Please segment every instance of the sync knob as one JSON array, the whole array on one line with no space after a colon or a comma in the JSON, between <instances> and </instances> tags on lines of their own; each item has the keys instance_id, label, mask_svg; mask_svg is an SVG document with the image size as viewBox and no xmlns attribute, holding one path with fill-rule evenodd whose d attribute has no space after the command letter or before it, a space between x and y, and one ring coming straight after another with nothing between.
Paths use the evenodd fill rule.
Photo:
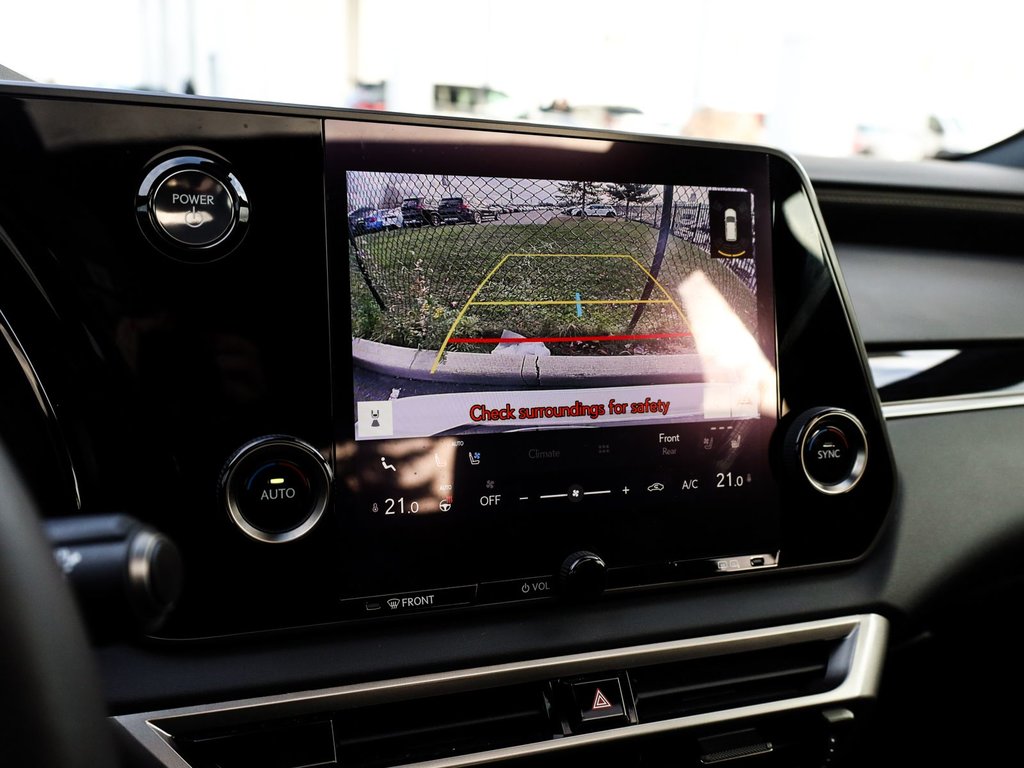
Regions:
<instances>
[{"instance_id":1,"label":"sync knob","mask_svg":"<svg viewBox=\"0 0 1024 768\"><path fill-rule=\"evenodd\" d=\"M828 495L837 495L849 492L859 483L867 467L868 451L866 432L861 422L853 414L838 408L815 408L805 412L796 419L787 432L785 449L787 466L816 491Z\"/></svg>"}]
</instances>

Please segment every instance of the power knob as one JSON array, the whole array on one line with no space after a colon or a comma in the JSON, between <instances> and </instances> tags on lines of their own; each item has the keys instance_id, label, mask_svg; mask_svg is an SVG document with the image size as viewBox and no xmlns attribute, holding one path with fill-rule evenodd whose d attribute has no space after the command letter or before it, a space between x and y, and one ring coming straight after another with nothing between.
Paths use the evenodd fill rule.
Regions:
<instances>
[{"instance_id":1,"label":"power knob","mask_svg":"<svg viewBox=\"0 0 1024 768\"><path fill-rule=\"evenodd\" d=\"M211 153L190 153L165 156L149 170L141 182L136 195L136 217L143 233L153 246L172 258L190 263L207 263L221 258L237 246L244 236L250 219L250 205L248 197L237 177L224 160Z\"/></svg>"},{"instance_id":2,"label":"power knob","mask_svg":"<svg viewBox=\"0 0 1024 768\"><path fill-rule=\"evenodd\" d=\"M597 554L587 551L578 551L568 556L563 562L559 572L561 592L566 597L578 599L587 599L599 596L605 589L607 577L607 566L603 559Z\"/></svg>"}]
</instances>

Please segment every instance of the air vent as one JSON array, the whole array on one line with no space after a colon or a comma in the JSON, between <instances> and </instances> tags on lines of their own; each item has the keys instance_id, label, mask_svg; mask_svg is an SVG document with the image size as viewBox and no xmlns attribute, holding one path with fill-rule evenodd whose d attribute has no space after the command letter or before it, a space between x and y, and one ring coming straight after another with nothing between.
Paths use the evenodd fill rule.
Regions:
<instances>
[{"instance_id":1,"label":"air vent","mask_svg":"<svg viewBox=\"0 0 1024 768\"><path fill-rule=\"evenodd\" d=\"M547 711L545 685L531 684L372 705L320 714L317 723L310 724L302 719L264 724L230 732L200 732L177 738L179 750L195 768L227 768L261 766L272 768L336 764L366 768L385 768L481 752L550 739L555 735ZM280 754L282 744L295 755L303 755L303 760L288 762Z\"/></svg>"},{"instance_id":2,"label":"air vent","mask_svg":"<svg viewBox=\"0 0 1024 768\"><path fill-rule=\"evenodd\" d=\"M554 736L542 685L515 686L381 705L340 713L334 718L340 765L379 768L487 751L515 745L550 739Z\"/></svg>"},{"instance_id":3,"label":"air vent","mask_svg":"<svg viewBox=\"0 0 1024 768\"><path fill-rule=\"evenodd\" d=\"M638 720L643 723L659 721L711 711L733 708L815 694L836 686L839 680L831 680L828 673L830 661L838 650L839 641L820 641L718 657L689 660L632 669L630 675L635 695Z\"/></svg>"},{"instance_id":4,"label":"air vent","mask_svg":"<svg viewBox=\"0 0 1024 768\"><path fill-rule=\"evenodd\" d=\"M118 717L118 723L153 751L180 765L179 757L195 768L305 768L316 765L379 768L426 763L447 768L515 760L525 765L628 764L613 757L622 744L627 758L640 748L656 765L669 755L669 764L734 762L770 760L783 764L805 764L789 756L810 756L811 765L835 745L842 712L850 720L859 701L875 696L886 635L886 621L879 616L862 616L464 670L194 708Z\"/></svg>"}]
</instances>

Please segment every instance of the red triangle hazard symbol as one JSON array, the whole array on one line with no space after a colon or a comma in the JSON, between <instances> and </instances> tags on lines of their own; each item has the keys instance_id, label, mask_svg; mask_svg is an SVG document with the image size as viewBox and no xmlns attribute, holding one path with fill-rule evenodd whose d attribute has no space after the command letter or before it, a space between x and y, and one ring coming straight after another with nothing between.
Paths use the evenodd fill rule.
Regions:
<instances>
[{"instance_id":1,"label":"red triangle hazard symbol","mask_svg":"<svg viewBox=\"0 0 1024 768\"><path fill-rule=\"evenodd\" d=\"M592 706L592 710L596 710L610 708L613 706L611 703L599 688L596 690L594 700Z\"/></svg>"}]
</instances>

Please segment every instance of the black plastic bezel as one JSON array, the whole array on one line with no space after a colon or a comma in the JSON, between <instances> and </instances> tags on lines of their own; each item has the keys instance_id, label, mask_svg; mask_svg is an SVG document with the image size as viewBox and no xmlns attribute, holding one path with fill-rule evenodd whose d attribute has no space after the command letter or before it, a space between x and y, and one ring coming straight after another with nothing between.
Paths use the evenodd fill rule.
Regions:
<instances>
[{"instance_id":1,"label":"black plastic bezel","mask_svg":"<svg viewBox=\"0 0 1024 768\"><path fill-rule=\"evenodd\" d=\"M866 554L880 532L893 498L895 474L881 413L836 261L806 177L792 158L770 149L580 130L198 99L5 84L0 86L6 185L0 192L0 218L13 224L19 259L9 270L28 278L23 296L3 308L61 416L56 433L71 466L69 492L85 510L126 509L168 534L182 549L189 578L179 608L163 631L171 637L198 637L339 621L334 567L345 510L332 504L314 531L288 546L269 547L239 534L225 514L214 489L225 457L258 434L293 433L329 456L337 436L333 411L343 404L348 341L330 327L340 279L326 236L329 207L338 203L324 187L323 120L375 124L383 137L393 125L514 134L554 147L562 137L644 146L679 166L701 162L708 171L730 157L754 153L768 165L776 309L782 434L795 413L824 404L855 413L865 427L872 457L861 483L842 498L828 498L784 483L781 570L853 562ZM171 153L202 154L233 169L275 218L261 218L248 236L202 269L167 253L137 226L137 207L110 205L135 193L147 170ZM69 172L95 180L95 194L59 211L61 226L54 226L53 211L29 204L63 184Z\"/></svg>"}]
</instances>

